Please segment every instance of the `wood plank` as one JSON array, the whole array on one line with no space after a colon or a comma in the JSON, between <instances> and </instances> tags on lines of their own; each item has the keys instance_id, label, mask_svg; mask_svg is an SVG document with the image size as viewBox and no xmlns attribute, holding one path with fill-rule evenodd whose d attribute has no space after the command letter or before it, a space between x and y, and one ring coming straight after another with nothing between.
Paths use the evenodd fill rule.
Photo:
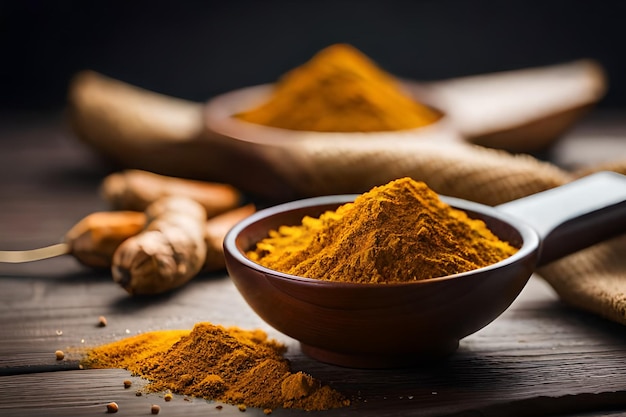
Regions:
<instances>
[{"instance_id":1,"label":"wood plank","mask_svg":"<svg viewBox=\"0 0 626 417\"><path fill-rule=\"evenodd\" d=\"M331 384L354 399L351 409L370 415L446 415L471 409L498 410L528 406L536 416L551 408L617 406L626 408L626 338L620 326L564 307L543 282L534 278L511 308L486 328L462 341L460 349L449 361L424 368L385 370L353 370L319 363L303 355L295 341L269 328L247 306L225 274L201 278L175 293L161 297L137 300L129 297L104 275L85 282L84 277L4 278L0 281L0 295L8 288L16 301L4 299L0 311L4 320L0 328L0 367L10 380L21 380L27 372L61 369L75 369L77 356L73 354L61 365L54 357L54 350L97 344L121 338L134 333L164 328L189 328L200 321L251 328L263 328L290 347L287 355L295 370L303 370ZM61 399L65 387L80 384L107 389L116 383L97 373L66 371L36 374L42 381L17 388L8 382L2 390L9 396L0 401L0 407L19 405L11 397L47 392L48 401ZM97 327L98 315L105 315L109 321L106 327ZM89 404L94 392L87 392L82 400Z\"/></svg>"},{"instance_id":2,"label":"wood plank","mask_svg":"<svg viewBox=\"0 0 626 417\"><path fill-rule=\"evenodd\" d=\"M324 413L333 416L360 414L367 416L441 416L445 415L534 416L555 414L609 416L626 409L626 334L622 326L564 306L545 283L535 276L510 309L483 330L461 341L460 350L447 361L418 368L387 370L353 370L320 363L302 355L297 342L269 327L248 307L224 272L200 277L178 291L158 297L133 299L111 281L109 272L92 272L68 257L21 265L0 265L0 416L34 416L44 413L55 416L102 414L107 401L117 401L125 414L149 414L149 405L162 399L157 395L138 397L120 384L129 374L122 370L77 370L80 355L73 349L103 343L141 332L172 328L190 328L200 320L246 328L262 328L289 347L287 354L294 370L303 370L338 388L354 400L350 408ZM57 119L17 131L15 145L2 147L0 154L0 249L18 249L53 243L83 214L104 207L97 194L97 185L107 166L97 164L87 150L73 146ZM161 401L162 415L239 415L237 408L226 406L220 412L211 401L178 398L169 404ZM58 362L53 355L56 348L68 351L68 359ZM298 410L274 410L276 415L303 415ZM107 327L97 326L100 314L108 318ZM249 409L247 413L261 416L261 410Z\"/></svg>"},{"instance_id":3,"label":"wood plank","mask_svg":"<svg viewBox=\"0 0 626 417\"><path fill-rule=\"evenodd\" d=\"M148 415L152 403L161 406L161 415L181 416L219 415L223 416L242 415L234 405L175 395L171 402L164 402L161 393L145 394L139 397L134 394L145 383L141 379L130 376L128 372L121 370L83 370L49 373L20 375L9 377L0 377L0 416L35 416L44 413L49 416L86 416L103 414L107 403L114 401L120 406L120 415ZM571 397L554 398L545 396L529 400L523 399L505 403L486 405L478 401L464 401L461 395L426 392L422 395L407 395L371 397L361 394L350 408L325 411L324 415L331 417L357 414L383 416L450 416L473 415L496 416L531 416L560 414L567 412L582 415L585 411L602 409L606 411L592 414L596 416L613 414L609 408L623 405L624 393L587 394L573 401ZM297 410L274 409L273 415L294 416L308 414ZM436 396L446 395L446 402L442 401L439 411L430 407ZM262 409L248 408L245 415L264 415ZM126 378L133 381L132 388L124 389L123 382ZM474 394L470 389L462 395L470 397Z\"/></svg>"},{"instance_id":4,"label":"wood plank","mask_svg":"<svg viewBox=\"0 0 626 417\"><path fill-rule=\"evenodd\" d=\"M119 407L119 415L151 415L150 410L153 404L158 404L161 408L159 415L172 416L199 416L216 415L225 416L242 415L236 406L175 395L172 401L166 402L161 394L144 394L136 397L136 391L145 384L141 379L131 376L128 372L121 370L83 370L73 371L22 375L7 377L0 377L0 413L3 417L34 416L44 413L48 416L85 416L106 414L106 405L111 402L116 402ZM262 410L248 409L245 415L260 416L264 415ZM123 387L124 379L129 379L134 383L129 389Z\"/></svg>"}]
</instances>

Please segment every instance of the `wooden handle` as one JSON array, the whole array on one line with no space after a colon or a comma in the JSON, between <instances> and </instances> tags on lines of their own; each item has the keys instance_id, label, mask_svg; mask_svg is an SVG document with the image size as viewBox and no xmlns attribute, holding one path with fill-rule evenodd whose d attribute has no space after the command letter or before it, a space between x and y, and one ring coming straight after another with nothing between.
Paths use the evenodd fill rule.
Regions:
<instances>
[{"instance_id":1,"label":"wooden handle","mask_svg":"<svg viewBox=\"0 0 626 417\"><path fill-rule=\"evenodd\" d=\"M612 172L599 172L559 187L516 200L497 206L498 210L505 212L528 224L537 231L542 242L538 266L544 265L569 254L620 234L626 231L626 176Z\"/></svg>"}]
</instances>

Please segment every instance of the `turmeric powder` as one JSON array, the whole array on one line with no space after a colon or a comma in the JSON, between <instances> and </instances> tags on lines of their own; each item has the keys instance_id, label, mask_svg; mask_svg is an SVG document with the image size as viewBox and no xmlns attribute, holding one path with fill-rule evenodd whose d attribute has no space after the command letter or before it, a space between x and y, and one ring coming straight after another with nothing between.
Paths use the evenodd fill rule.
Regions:
<instances>
[{"instance_id":1,"label":"turmeric powder","mask_svg":"<svg viewBox=\"0 0 626 417\"><path fill-rule=\"evenodd\" d=\"M426 184L405 177L373 189L357 197L354 202L342 205L337 210L324 213L318 218L304 217L301 226L284 226L270 232L268 237L257 243L255 249L246 253L250 259L269 268L294 275L325 280L364 283L383 283L416 281L464 272L493 264L515 253L517 249L493 234L481 220L469 218L467 214L446 204Z\"/></svg>"},{"instance_id":2,"label":"turmeric powder","mask_svg":"<svg viewBox=\"0 0 626 417\"><path fill-rule=\"evenodd\" d=\"M276 84L269 100L258 107L235 115L239 119L253 123L287 129L327 132L359 132L392 131L418 128L435 122L441 117L440 113L431 108L416 101L404 91L396 78L382 70L372 61L354 47L344 44L334 44L319 52L309 61L285 74Z\"/></svg>"},{"instance_id":3,"label":"turmeric powder","mask_svg":"<svg viewBox=\"0 0 626 417\"><path fill-rule=\"evenodd\" d=\"M206 322L196 324L192 330L166 330L149 332L90 349L82 362L83 368L123 368L150 381L146 388L150 392L168 391L174 393L204 398L242 406L257 407L268 410L280 407L310 410L322 410L346 406L350 403L343 395L304 372L292 372L288 360L283 357L285 346L274 340L269 339L263 330L245 330L235 327L226 328Z\"/></svg>"}]
</instances>

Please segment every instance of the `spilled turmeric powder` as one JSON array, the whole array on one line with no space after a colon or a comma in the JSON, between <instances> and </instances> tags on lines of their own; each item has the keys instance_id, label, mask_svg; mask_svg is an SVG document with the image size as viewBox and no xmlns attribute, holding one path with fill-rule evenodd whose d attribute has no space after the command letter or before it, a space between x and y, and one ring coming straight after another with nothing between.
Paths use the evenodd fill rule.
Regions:
<instances>
[{"instance_id":1,"label":"spilled turmeric powder","mask_svg":"<svg viewBox=\"0 0 626 417\"><path fill-rule=\"evenodd\" d=\"M299 226L283 226L270 232L268 237L258 242L255 248L247 253L248 257L259 264L278 271L305 277L325 280L364 283L410 282L460 273L490 265L514 254L518 250L493 234L482 220L472 219L463 211L455 209L442 201L437 194L424 183L407 178L402 178L373 189L357 197L353 203L344 204L334 211L329 211L316 218L305 216Z\"/></svg>"},{"instance_id":2,"label":"spilled turmeric powder","mask_svg":"<svg viewBox=\"0 0 626 417\"><path fill-rule=\"evenodd\" d=\"M269 100L258 107L234 115L239 119L253 123L287 129L327 132L361 132L392 131L418 128L435 122L441 117L440 113L425 105L418 102L405 92L396 78L382 70L370 59L352 46L344 44L334 44L317 53L311 60L285 74L276 84Z\"/></svg>"},{"instance_id":3,"label":"spilled turmeric powder","mask_svg":"<svg viewBox=\"0 0 626 417\"><path fill-rule=\"evenodd\" d=\"M263 330L245 330L235 327L226 328L206 322L196 324L192 330L166 330L149 332L90 349L82 362L83 368L123 368L150 381L146 388L150 392L170 391L174 393L219 401L245 407L257 407L267 410L278 408L294 408L306 410L322 410L347 406L351 402L335 390L304 372L291 372L289 362L284 356L285 346L269 338Z\"/></svg>"}]
</instances>

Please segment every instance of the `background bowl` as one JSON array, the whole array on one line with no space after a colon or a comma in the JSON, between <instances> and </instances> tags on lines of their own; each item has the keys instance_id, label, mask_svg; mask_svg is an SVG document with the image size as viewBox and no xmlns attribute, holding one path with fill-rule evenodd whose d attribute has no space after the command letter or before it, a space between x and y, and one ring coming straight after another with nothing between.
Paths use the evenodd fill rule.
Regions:
<instances>
[{"instance_id":1,"label":"background bowl","mask_svg":"<svg viewBox=\"0 0 626 417\"><path fill-rule=\"evenodd\" d=\"M317 360L342 366L370 368L400 367L447 356L456 350L460 339L481 329L500 315L515 300L535 268L539 238L530 227L517 224L491 207L448 197L441 198L449 204L465 211L472 217L483 219L494 233L520 249L515 255L490 266L455 275L410 283L362 284L325 281L295 276L271 270L248 259L244 254L272 230L282 225L299 225L304 215L317 216L327 210L334 210L340 205L354 200L355 194L304 199L259 211L235 226L226 237L224 243L227 269L236 286L246 301L261 318L277 330L299 341L304 352Z\"/></svg>"},{"instance_id":2,"label":"background bowl","mask_svg":"<svg viewBox=\"0 0 626 417\"><path fill-rule=\"evenodd\" d=\"M419 100L442 116L430 125L405 130L364 132L323 132L285 129L248 122L233 116L261 105L271 98L274 84L265 84L235 90L212 98L204 108L205 140L211 141L211 152L201 154L212 159L203 165L210 166L219 180L230 183L249 194L277 203L308 197L334 194L362 193L377 185L402 176L382 167L386 164L377 162L381 157L381 145L386 149L406 149L419 144L437 143L442 146L450 143L463 144L463 139L436 103ZM376 175L364 175L359 168L373 166L378 166ZM413 86L412 93L416 97L418 88ZM354 166L354 160L362 161Z\"/></svg>"}]
</instances>

